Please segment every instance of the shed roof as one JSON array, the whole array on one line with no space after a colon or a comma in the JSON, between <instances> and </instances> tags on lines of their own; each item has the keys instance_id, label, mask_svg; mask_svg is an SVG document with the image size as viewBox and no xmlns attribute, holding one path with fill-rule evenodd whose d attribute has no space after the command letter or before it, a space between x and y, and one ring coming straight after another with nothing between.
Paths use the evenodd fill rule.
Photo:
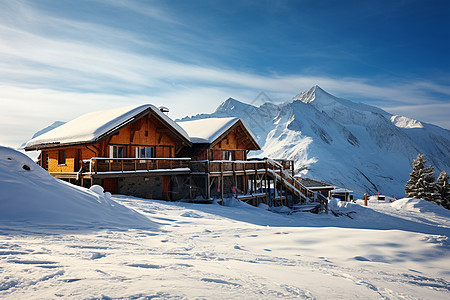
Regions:
<instances>
[{"instance_id":1,"label":"shed roof","mask_svg":"<svg viewBox=\"0 0 450 300\"><path fill-rule=\"evenodd\" d=\"M191 144L189 136L184 129L154 106L150 104L131 106L100 111L88 113L64 124L44 134L32 139L26 143L25 150L33 150L39 148L46 147L88 143L95 142L115 132L121 128L145 115L147 111L151 113L172 129L172 131L188 144Z\"/></svg>"},{"instance_id":2,"label":"shed roof","mask_svg":"<svg viewBox=\"0 0 450 300\"><path fill-rule=\"evenodd\" d=\"M306 187L313 190L316 189L334 189L337 187L333 185L332 184L317 180L305 177L296 177L297 181L298 180Z\"/></svg>"}]
</instances>

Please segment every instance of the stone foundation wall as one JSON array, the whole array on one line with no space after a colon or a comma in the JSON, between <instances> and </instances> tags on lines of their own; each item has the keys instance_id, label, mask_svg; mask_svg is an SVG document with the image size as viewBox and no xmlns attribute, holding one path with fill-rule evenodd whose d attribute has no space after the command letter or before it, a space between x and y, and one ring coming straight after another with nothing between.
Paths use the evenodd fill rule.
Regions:
<instances>
[{"instance_id":1,"label":"stone foundation wall","mask_svg":"<svg viewBox=\"0 0 450 300\"><path fill-rule=\"evenodd\" d=\"M118 181L117 193L120 194L129 195L137 197L150 199L163 200L162 176L140 177L129 177L119 178Z\"/></svg>"}]
</instances>

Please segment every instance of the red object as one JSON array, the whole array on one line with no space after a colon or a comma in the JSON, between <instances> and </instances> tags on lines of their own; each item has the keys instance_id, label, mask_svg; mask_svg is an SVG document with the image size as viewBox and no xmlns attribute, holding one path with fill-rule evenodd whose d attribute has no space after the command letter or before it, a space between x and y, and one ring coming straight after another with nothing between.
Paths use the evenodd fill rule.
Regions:
<instances>
[{"instance_id":1,"label":"red object","mask_svg":"<svg viewBox=\"0 0 450 300\"><path fill-rule=\"evenodd\" d=\"M380 195L380 193L381 192L377 191L377 195Z\"/></svg>"}]
</instances>

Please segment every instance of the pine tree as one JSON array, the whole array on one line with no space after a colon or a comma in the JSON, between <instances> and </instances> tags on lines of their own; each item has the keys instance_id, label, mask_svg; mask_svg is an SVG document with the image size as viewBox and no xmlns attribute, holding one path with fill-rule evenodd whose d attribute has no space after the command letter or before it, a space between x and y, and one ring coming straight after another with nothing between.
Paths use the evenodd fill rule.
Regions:
<instances>
[{"instance_id":1,"label":"pine tree","mask_svg":"<svg viewBox=\"0 0 450 300\"><path fill-rule=\"evenodd\" d=\"M434 182L435 178L434 173L434 168L431 166L425 167L426 160L423 154L419 153L417 157L413 161L413 170L410 174L410 178L405 186L406 197L422 199L430 201L434 201L436 197L436 187Z\"/></svg>"},{"instance_id":2,"label":"pine tree","mask_svg":"<svg viewBox=\"0 0 450 300\"><path fill-rule=\"evenodd\" d=\"M436 187L438 196L437 199L437 203L447 209L450 209L450 191L449 176L447 172L446 171L442 171L439 176L436 183Z\"/></svg>"}]
</instances>

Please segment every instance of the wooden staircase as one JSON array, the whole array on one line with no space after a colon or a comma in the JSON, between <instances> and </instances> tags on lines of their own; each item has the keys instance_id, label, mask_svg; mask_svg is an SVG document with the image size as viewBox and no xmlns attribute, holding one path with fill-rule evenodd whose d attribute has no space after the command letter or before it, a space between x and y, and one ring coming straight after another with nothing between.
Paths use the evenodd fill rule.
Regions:
<instances>
[{"instance_id":1,"label":"wooden staircase","mask_svg":"<svg viewBox=\"0 0 450 300\"><path fill-rule=\"evenodd\" d=\"M270 167L268 169L268 175L272 177L275 182L280 184L284 188L298 198L303 202L317 202L321 205L321 210L328 213L328 199L319 192L309 190L306 186L304 186L301 182L294 178L292 169L286 170L283 165L276 161L275 160L267 159L267 162Z\"/></svg>"}]
</instances>

